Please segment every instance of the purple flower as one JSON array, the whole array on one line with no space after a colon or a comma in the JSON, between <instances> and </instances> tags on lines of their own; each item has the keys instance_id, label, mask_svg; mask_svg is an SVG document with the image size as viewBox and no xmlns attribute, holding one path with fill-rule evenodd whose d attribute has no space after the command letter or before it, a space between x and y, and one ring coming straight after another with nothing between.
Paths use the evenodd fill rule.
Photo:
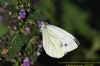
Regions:
<instances>
[{"instance_id":1,"label":"purple flower","mask_svg":"<svg viewBox=\"0 0 100 66\"><path fill-rule=\"evenodd\" d=\"M26 15L26 13L24 9L21 9L19 13L19 16L17 16L21 18L19 19L25 19Z\"/></svg>"},{"instance_id":2,"label":"purple flower","mask_svg":"<svg viewBox=\"0 0 100 66\"><path fill-rule=\"evenodd\" d=\"M42 48L42 44L39 44L38 47L39 48L41 49Z\"/></svg>"},{"instance_id":3,"label":"purple flower","mask_svg":"<svg viewBox=\"0 0 100 66\"><path fill-rule=\"evenodd\" d=\"M24 57L26 58L23 60L23 65L26 66L30 66L30 62L28 57Z\"/></svg>"},{"instance_id":4,"label":"purple flower","mask_svg":"<svg viewBox=\"0 0 100 66\"><path fill-rule=\"evenodd\" d=\"M25 27L24 29L26 34L29 35L30 35L30 28L29 27Z\"/></svg>"}]
</instances>

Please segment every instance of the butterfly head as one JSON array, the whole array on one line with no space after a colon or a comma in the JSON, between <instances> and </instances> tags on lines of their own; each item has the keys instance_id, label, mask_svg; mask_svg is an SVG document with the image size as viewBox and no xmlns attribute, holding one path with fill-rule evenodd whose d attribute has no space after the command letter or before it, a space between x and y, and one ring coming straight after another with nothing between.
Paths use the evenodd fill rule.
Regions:
<instances>
[{"instance_id":1,"label":"butterfly head","mask_svg":"<svg viewBox=\"0 0 100 66\"><path fill-rule=\"evenodd\" d=\"M46 28L47 23L43 21L38 21L36 22L38 27L39 28L41 29Z\"/></svg>"}]
</instances>

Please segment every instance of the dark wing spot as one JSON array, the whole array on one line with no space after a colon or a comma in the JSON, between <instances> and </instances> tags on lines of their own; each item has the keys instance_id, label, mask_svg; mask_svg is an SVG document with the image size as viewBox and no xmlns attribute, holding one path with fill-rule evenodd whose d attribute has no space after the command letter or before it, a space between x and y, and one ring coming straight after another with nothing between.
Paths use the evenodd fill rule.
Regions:
<instances>
[{"instance_id":1,"label":"dark wing spot","mask_svg":"<svg viewBox=\"0 0 100 66\"><path fill-rule=\"evenodd\" d=\"M63 44L65 45L61 44L60 47L66 46L65 47L69 45L67 44Z\"/></svg>"},{"instance_id":2,"label":"dark wing spot","mask_svg":"<svg viewBox=\"0 0 100 66\"><path fill-rule=\"evenodd\" d=\"M68 46L68 44L63 44L66 46L64 47Z\"/></svg>"}]
</instances>

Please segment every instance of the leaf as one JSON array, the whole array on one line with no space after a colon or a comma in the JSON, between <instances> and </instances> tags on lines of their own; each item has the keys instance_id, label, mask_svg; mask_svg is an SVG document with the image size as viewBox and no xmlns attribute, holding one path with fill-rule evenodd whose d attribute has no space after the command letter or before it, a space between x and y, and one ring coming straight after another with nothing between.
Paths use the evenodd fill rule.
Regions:
<instances>
[{"instance_id":1,"label":"leaf","mask_svg":"<svg viewBox=\"0 0 100 66\"><path fill-rule=\"evenodd\" d=\"M20 50L23 45L23 44L28 42L27 37L23 34L21 32L21 35L18 31L18 33L16 33L11 42L9 46L9 50L8 57L10 59L16 57L17 54Z\"/></svg>"},{"instance_id":2,"label":"leaf","mask_svg":"<svg viewBox=\"0 0 100 66\"><path fill-rule=\"evenodd\" d=\"M8 27L4 25L0 25L0 37L5 34L8 30Z\"/></svg>"},{"instance_id":3,"label":"leaf","mask_svg":"<svg viewBox=\"0 0 100 66\"><path fill-rule=\"evenodd\" d=\"M13 0L0 0L0 4L4 5L8 5L11 4L16 5L17 3L17 1Z\"/></svg>"},{"instance_id":4,"label":"leaf","mask_svg":"<svg viewBox=\"0 0 100 66\"><path fill-rule=\"evenodd\" d=\"M16 11L17 13L17 9L16 8L18 3L17 0L0 0L0 4L4 7L6 7L6 9L10 11L15 13Z\"/></svg>"}]
</instances>

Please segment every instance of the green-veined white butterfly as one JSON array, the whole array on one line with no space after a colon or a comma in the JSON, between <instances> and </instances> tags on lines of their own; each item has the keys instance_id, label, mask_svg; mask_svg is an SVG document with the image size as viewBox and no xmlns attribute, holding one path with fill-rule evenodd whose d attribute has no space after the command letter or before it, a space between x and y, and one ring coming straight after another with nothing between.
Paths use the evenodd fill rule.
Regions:
<instances>
[{"instance_id":1,"label":"green-veined white butterfly","mask_svg":"<svg viewBox=\"0 0 100 66\"><path fill-rule=\"evenodd\" d=\"M48 55L54 58L61 58L66 54L68 53L66 52L69 52L77 48L78 47L78 43L79 43L76 39L76 38L66 31L56 26L48 24L42 21L40 22L38 23L40 23L39 26L41 30L43 39L43 47L45 51L47 54Z\"/></svg>"}]
</instances>

